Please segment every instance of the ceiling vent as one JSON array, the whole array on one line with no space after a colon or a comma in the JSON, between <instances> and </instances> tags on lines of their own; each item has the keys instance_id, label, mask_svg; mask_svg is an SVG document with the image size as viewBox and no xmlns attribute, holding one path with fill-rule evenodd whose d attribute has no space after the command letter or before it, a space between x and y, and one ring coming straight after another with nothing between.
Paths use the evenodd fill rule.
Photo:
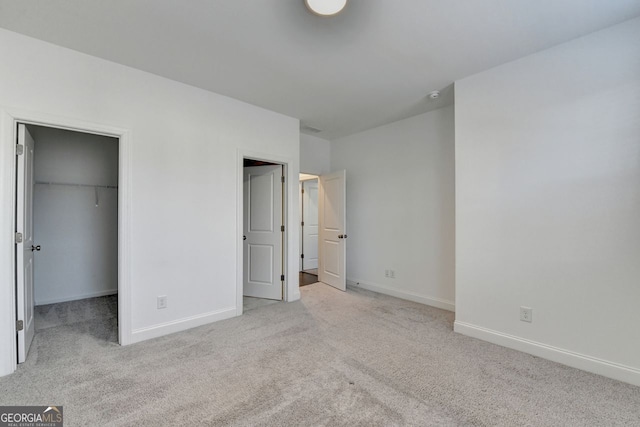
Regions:
<instances>
[{"instance_id":1,"label":"ceiling vent","mask_svg":"<svg viewBox=\"0 0 640 427\"><path fill-rule=\"evenodd\" d=\"M301 124L300 129L301 132L311 134L316 134L322 132L322 130L315 128L305 124Z\"/></svg>"}]
</instances>

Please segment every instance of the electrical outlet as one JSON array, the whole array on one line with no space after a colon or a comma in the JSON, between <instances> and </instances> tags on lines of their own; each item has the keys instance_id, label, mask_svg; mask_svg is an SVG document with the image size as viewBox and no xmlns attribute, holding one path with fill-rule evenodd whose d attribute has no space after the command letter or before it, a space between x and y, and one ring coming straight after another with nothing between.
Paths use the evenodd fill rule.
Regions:
<instances>
[{"instance_id":1,"label":"electrical outlet","mask_svg":"<svg viewBox=\"0 0 640 427\"><path fill-rule=\"evenodd\" d=\"M529 307L520 306L520 320L522 321L531 323L532 321L532 315L533 309Z\"/></svg>"},{"instance_id":2,"label":"electrical outlet","mask_svg":"<svg viewBox=\"0 0 640 427\"><path fill-rule=\"evenodd\" d=\"M386 269L385 272L385 277L388 277L386 278L390 277L390 270Z\"/></svg>"},{"instance_id":3,"label":"electrical outlet","mask_svg":"<svg viewBox=\"0 0 640 427\"><path fill-rule=\"evenodd\" d=\"M389 270L389 277L391 278L395 278L395 270Z\"/></svg>"},{"instance_id":4,"label":"electrical outlet","mask_svg":"<svg viewBox=\"0 0 640 427\"><path fill-rule=\"evenodd\" d=\"M157 309L163 309L167 308L167 296L165 295L161 296L158 296L157 299Z\"/></svg>"}]
</instances>

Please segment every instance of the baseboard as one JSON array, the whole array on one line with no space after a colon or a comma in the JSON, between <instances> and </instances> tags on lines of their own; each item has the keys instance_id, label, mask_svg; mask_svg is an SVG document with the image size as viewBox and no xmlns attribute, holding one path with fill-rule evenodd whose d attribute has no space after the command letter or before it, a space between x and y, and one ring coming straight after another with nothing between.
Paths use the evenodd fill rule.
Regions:
<instances>
[{"instance_id":1,"label":"baseboard","mask_svg":"<svg viewBox=\"0 0 640 427\"><path fill-rule=\"evenodd\" d=\"M117 294L119 289L108 289L110 290L97 291L84 294L67 297L48 299L43 301L39 301L35 302L35 306L45 305L78 300L84 299L104 296Z\"/></svg>"},{"instance_id":2,"label":"baseboard","mask_svg":"<svg viewBox=\"0 0 640 427\"><path fill-rule=\"evenodd\" d=\"M455 306L454 302L449 301L437 298L424 296L405 291L394 289L379 285L370 284L357 280L347 279L347 285L357 287L376 292L419 303L450 311L455 312Z\"/></svg>"},{"instance_id":3,"label":"baseboard","mask_svg":"<svg viewBox=\"0 0 640 427\"><path fill-rule=\"evenodd\" d=\"M454 331L461 334L476 338L546 359L579 369L631 384L640 387L640 369L635 368L596 358L545 344L533 341L459 321L454 321Z\"/></svg>"},{"instance_id":4,"label":"baseboard","mask_svg":"<svg viewBox=\"0 0 640 427\"><path fill-rule=\"evenodd\" d=\"M291 302L295 301L300 300L301 296L301 294L299 290L295 291L294 291L292 295L292 298L286 302Z\"/></svg>"},{"instance_id":5,"label":"baseboard","mask_svg":"<svg viewBox=\"0 0 640 427\"><path fill-rule=\"evenodd\" d=\"M232 307L216 311L164 323L148 327L136 329L132 331L130 343L135 343L189 329L225 319L231 318L236 316L236 307Z\"/></svg>"}]
</instances>

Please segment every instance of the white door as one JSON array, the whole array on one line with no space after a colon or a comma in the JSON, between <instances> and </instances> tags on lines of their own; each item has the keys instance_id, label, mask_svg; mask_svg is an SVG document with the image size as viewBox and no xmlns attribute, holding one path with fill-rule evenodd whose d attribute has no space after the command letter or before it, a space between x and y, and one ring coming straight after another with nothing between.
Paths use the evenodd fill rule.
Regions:
<instances>
[{"instance_id":1,"label":"white door","mask_svg":"<svg viewBox=\"0 0 640 427\"><path fill-rule=\"evenodd\" d=\"M346 183L346 171L343 170L319 177L319 238L320 242L319 249L319 281L330 285L344 291L346 290Z\"/></svg>"},{"instance_id":2,"label":"white door","mask_svg":"<svg viewBox=\"0 0 640 427\"><path fill-rule=\"evenodd\" d=\"M283 167L279 165L253 166L244 168L244 238L243 261L244 265L243 292L245 296L279 300L283 300L283 282L281 278L283 271L283 244L284 232L280 227L284 225L283 216L283 198L281 177L283 176Z\"/></svg>"},{"instance_id":3,"label":"white door","mask_svg":"<svg viewBox=\"0 0 640 427\"><path fill-rule=\"evenodd\" d=\"M318 269L318 181L314 179L302 182L303 217L302 222L303 237L302 254L303 270Z\"/></svg>"},{"instance_id":4,"label":"white door","mask_svg":"<svg viewBox=\"0 0 640 427\"><path fill-rule=\"evenodd\" d=\"M18 363L23 363L26 359L29 349L35 333L34 312L33 263L34 258L33 235L33 167L34 141L25 125L20 124L18 128L18 143L23 154L17 156L17 187L16 232L22 234L22 241L16 244L16 276L17 318L18 324L22 321L22 329L17 332L18 354Z\"/></svg>"}]
</instances>

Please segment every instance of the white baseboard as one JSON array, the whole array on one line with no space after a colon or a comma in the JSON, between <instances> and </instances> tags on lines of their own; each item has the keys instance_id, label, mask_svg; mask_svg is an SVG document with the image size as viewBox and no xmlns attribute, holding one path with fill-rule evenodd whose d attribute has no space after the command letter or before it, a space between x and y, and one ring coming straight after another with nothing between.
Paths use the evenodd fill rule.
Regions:
<instances>
[{"instance_id":1,"label":"white baseboard","mask_svg":"<svg viewBox=\"0 0 640 427\"><path fill-rule=\"evenodd\" d=\"M291 299L286 302L291 302L295 301L300 300L301 296L299 289L298 290L293 292L292 297Z\"/></svg>"},{"instance_id":2,"label":"white baseboard","mask_svg":"<svg viewBox=\"0 0 640 427\"><path fill-rule=\"evenodd\" d=\"M640 386L640 369L634 368L548 345L507 334L459 321L454 322L454 331L461 334L476 338L556 362L579 369L638 386Z\"/></svg>"},{"instance_id":3,"label":"white baseboard","mask_svg":"<svg viewBox=\"0 0 640 427\"><path fill-rule=\"evenodd\" d=\"M107 290L92 292L84 294L70 296L58 298L48 299L41 301L36 301L35 304L36 306L66 302L84 299L97 297L117 294L119 289L110 289Z\"/></svg>"},{"instance_id":4,"label":"white baseboard","mask_svg":"<svg viewBox=\"0 0 640 427\"><path fill-rule=\"evenodd\" d=\"M365 283L359 280L347 279L347 285L357 287L376 292L419 303L450 311L455 312L455 304L454 302L432 297L424 296L405 291L389 288L384 286Z\"/></svg>"},{"instance_id":5,"label":"white baseboard","mask_svg":"<svg viewBox=\"0 0 640 427\"><path fill-rule=\"evenodd\" d=\"M182 331L214 322L227 319L236 316L236 307L233 307L220 310L164 323L148 327L136 329L132 331L130 343L135 343Z\"/></svg>"}]
</instances>

